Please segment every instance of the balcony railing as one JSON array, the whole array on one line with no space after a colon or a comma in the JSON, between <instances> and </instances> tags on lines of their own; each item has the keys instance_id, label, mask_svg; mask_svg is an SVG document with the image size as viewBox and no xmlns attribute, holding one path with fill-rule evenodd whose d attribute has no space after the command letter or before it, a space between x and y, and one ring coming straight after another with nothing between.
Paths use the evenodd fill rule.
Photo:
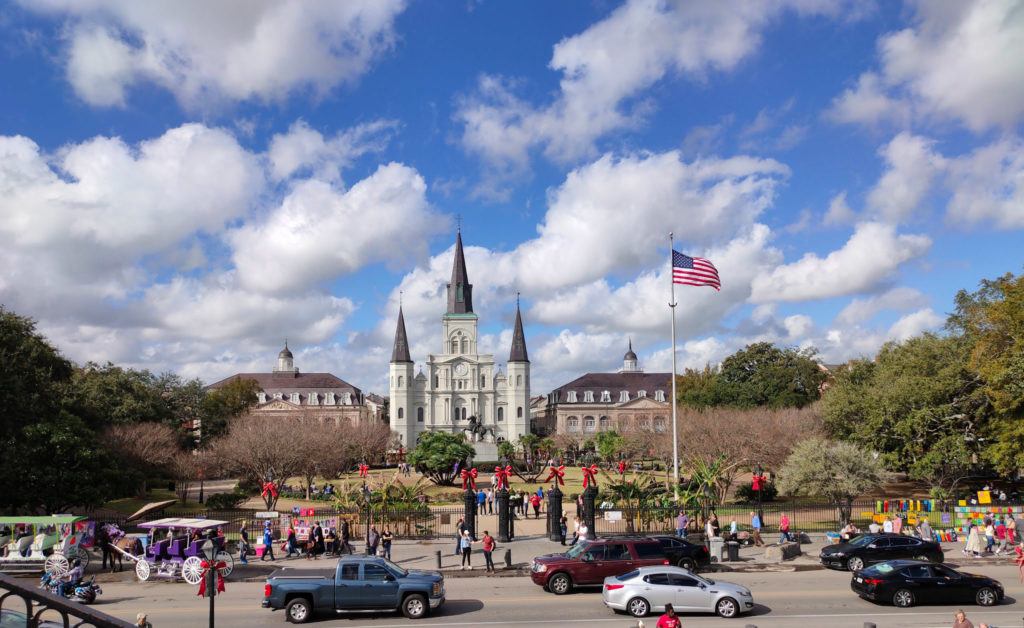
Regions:
<instances>
[{"instance_id":1,"label":"balcony railing","mask_svg":"<svg viewBox=\"0 0 1024 628\"><path fill-rule=\"evenodd\" d=\"M0 573L0 612L3 616L3 626L24 626L28 628L37 628L41 623L45 626L62 626L66 628L90 627L101 628L134 628L133 624L98 611L90 607L68 601L36 586L34 581L14 578ZM23 624L16 623L23 619Z\"/></svg>"}]
</instances>

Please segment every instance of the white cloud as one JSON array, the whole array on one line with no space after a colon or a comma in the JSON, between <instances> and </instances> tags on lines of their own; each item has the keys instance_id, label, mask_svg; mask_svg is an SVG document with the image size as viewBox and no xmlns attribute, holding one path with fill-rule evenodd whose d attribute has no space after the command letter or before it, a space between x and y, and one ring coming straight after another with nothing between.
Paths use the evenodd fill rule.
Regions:
<instances>
[{"instance_id":1,"label":"white cloud","mask_svg":"<svg viewBox=\"0 0 1024 628\"><path fill-rule=\"evenodd\" d=\"M97 106L124 105L126 90L139 82L151 82L173 92L180 102L195 107L219 100L281 100L296 90L311 90L319 97L340 84L360 78L380 54L393 46L395 17L405 8L402 0L351 0L344 2L303 2L299 0L250 0L244 3L213 4L196 0L161 3L139 2L132 0L56 0L22 1L29 10L66 18L68 37L66 72L69 81L83 100Z\"/></svg>"},{"instance_id":2,"label":"white cloud","mask_svg":"<svg viewBox=\"0 0 1024 628\"><path fill-rule=\"evenodd\" d=\"M943 158L932 150L933 142L927 139L904 132L899 134L887 145L881 148L879 152L886 162L887 170L868 195L868 205L876 217L888 222L898 223L906 221L917 209L930 190L933 178L944 167Z\"/></svg>"},{"instance_id":3,"label":"white cloud","mask_svg":"<svg viewBox=\"0 0 1024 628\"><path fill-rule=\"evenodd\" d=\"M832 198L823 220L825 225L830 226L843 225L852 223L856 220L856 215L847 202L847 193L843 191Z\"/></svg>"},{"instance_id":4,"label":"white cloud","mask_svg":"<svg viewBox=\"0 0 1024 628\"><path fill-rule=\"evenodd\" d=\"M881 294L863 298L854 299L840 311L835 320L838 324L847 325L854 325L867 322L880 312L888 310L904 311L916 308L920 308L927 304L928 300L924 294L914 288L906 287L896 287Z\"/></svg>"},{"instance_id":5,"label":"white cloud","mask_svg":"<svg viewBox=\"0 0 1024 628\"><path fill-rule=\"evenodd\" d=\"M944 319L929 308L927 308L905 315L898 320L890 327L888 335L890 339L902 342L920 334L925 331L934 329L939 327L945 322Z\"/></svg>"},{"instance_id":6,"label":"white cloud","mask_svg":"<svg viewBox=\"0 0 1024 628\"><path fill-rule=\"evenodd\" d=\"M387 146L390 134L398 124L393 120L377 120L337 132L332 138L327 138L300 119L292 124L287 133L273 135L268 150L271 175L278 181L308 170L318 179L329 181L339 180L341 171L362 155L372 152L380 152Z\"/></svg>"},{"instance_id":7,"label":"white cloud","mask_svg":"<svg viewBox=\"0 0 1024 628\"><path fill-rule=\"evenodd\" d=\"M948 206L947 219L953 223L970 225L988 222L1001 229L1018 229L1024 227L1024 143L1017 137L1007 137L977 149L970 154L949 160L947 184L952 192Z\"/></svg>"},{"instance_id":8,"label":"white cloud","mask_svg":"<svg viewBox=\"0 0 1024 628\"><path fill-rule=\"evenodd\" d=\"M893 226L872 222L858 224L853 234L843 247L822 258L813 253L807 253L798 261L765 272L754 279L751 301L755 303L774 301L798 301L819 299L865 292L891 277L903 263L924 254L930 248L931 240L924 235L898 235Z\"/></svg>"},{"instance_id":9,"label":"white cloud","mask_svg":"<svg viewBox=\"0 0 1024 628\"><path fill-rule=\"evenodd\" d=\"M232 232L229 239L234 249L234 259L242 284L250 288L274 292L302 289L377 261L406 260L426 257L429 238L447 226L447 220L431 210L425 196L426 184L416 170L402 164L392 163L380 167L371 175L355 184L351 189L343 190L319 180L308 180L297 184L265 221L249 223Z\"/></svg>"},{"instance_id":10,"label":"white cloud","mask_svg":"<svg viewBox=\"0 0 1024 628\"><path fill-rule=\"evenodd\" d=\"M977 133L993 127L1011 128L1020 121L1024 110L1024 11L1016 0L967 0L952 2L914 0L915 22L911 27L882 36L878 42L880 72L862 74L856 87L848 90L834 101L831 115L839 120L872 124L886 118L900 120L910 109L915 117L941 120L954 119Z\"/></svg>"},{"instance_id":11,"label":"white cloud","mask_svg":"<svg viewBox=\"0 0 1024 628\"><path fill-rule=\"evenodd\" d=\"M494 76L483 76L475 93L463 99L455 118L464 126L462 144L468 151L480 154L493 165L518 170L525 168L532 148L541 146L548 157L565 163L593 153L595 140L610 132L639 124L651 108L650 102L636 98L639 93L674 72L701 81L710 73L730 71L759 47L763 27L788 8L800 14L838 14L847 3L835 1L752 3L739 1L697 2L660 2L653 0L630 0L581 33L560 41L554 48L549 68L562 74L559 91L553 102L536 108L517 97L508 81Z\"/></svg>"}]
</instances>

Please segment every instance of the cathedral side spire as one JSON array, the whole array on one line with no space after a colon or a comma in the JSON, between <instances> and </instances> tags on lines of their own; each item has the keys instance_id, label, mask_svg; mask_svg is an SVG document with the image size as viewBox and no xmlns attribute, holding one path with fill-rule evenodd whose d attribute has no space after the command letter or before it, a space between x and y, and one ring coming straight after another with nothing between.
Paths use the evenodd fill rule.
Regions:
<instances>
[{"instance_id":1,"label":"cathedral side spire","mask_svg":"<svg viewBox=\"0 0 1024 628\"><path fill-rule=\"evenodd\" d=\"M467 272L460 227L457 233L455 252L451 280L447 287L448 295L448 301L447 314L456 314L473 313L472 300L472 286L469 281Z\"/></svg>"},{"instance_id":2,"label":"cathedral side spire","mask_svg":"<svg viewBox=\"0 0 1024 628\"><path fill-rule=\"evenodd\" d=\"M508 362L529 362L522 321L517 294L517 303L516 316L510 354Z\"/></svg>"},{"instance_id":3,"label":"cathedral side spire","mask_svg":"<svg viewBox=\"0 0 1024 628\"><path fill-rule=\"evenodd\" d=\"M401 304L400 306L391 361L393 363L412 363L410 355L403 310Z\"/></svg>"}]
</instances>

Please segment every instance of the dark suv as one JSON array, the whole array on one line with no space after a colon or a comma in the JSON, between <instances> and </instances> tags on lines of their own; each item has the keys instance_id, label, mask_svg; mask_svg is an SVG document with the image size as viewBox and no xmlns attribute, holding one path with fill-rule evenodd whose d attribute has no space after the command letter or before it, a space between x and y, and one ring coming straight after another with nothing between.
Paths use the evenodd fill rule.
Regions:
<instances>
[{"instance_id":1,"label":"dark suv","mask_svg":"<svg viewBox=\"0 0 1024 628\"><path fill-rule=\"evenodd\" d=\"M569 593L576 585L601 585L606 577L620 575L640 567L670 564L661 543L652 538L602 538L578 543L564 554L553 554L536 557L531 563L531 577L534 583L558 595Z\"/></svg>"},{"instance_id":2,"label":"dark suv","mask_svg":"<svg viewBox=\"0 0 1024 628\"><path fill-rule=\"evenodd\" d=\"M661 544L670 563L693 572L710 564L710 552L706 546L689 542L685 539L675 536L662 535L651 537Z\"/></svg>"}]
</instances>

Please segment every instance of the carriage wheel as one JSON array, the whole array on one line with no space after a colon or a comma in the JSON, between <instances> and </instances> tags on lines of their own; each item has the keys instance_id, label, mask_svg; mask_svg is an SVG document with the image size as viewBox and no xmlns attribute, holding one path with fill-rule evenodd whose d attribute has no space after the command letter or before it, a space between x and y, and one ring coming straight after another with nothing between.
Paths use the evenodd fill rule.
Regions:
<instances>
[{"instance_id":1,"label":"carriage wheel","mask_svg":"<svg viewBox=\"0 0 1024 628\"><path fill-rule=\"evenodd\" d=\"M85 549L79 546L69 552L72 558L77 558L81 561L81 565L84 571L86 569L90 561L90 555Z\"/></svg>"},{"instance_id":2,"label":"carriage wheel","mask_svg":"<svg viewBox=\"0 0 1024 628\"><path fill-rule=\"evenodd\" d=\"M203 570L201 565L201 561L197 556L193 556L186 559L182 566L182 576L185 581L192 585L198 585L202 578L203 574Z\"/></svg>"},{"instance_id":3,"label":"carriage wheel","mask_svg":"<svg viewBox=\"0 0 1024 628\"><path fill-rule=\"evenodd\" d=\"M64 576L69 570L69 560L63 555L55 552L46 558L44 564L44 568L46 572L56 576Z\"/></svg>"},{"instance_id":4,"label":"carriage wheel","mask_svg":"<svg viewBox=\"0 0 1024 628\"><path fill-rule=\"evenodd\" d=\"M140 581L146 581L150 578L151 572L151 566L149 562L145 560L141 560L136 563L135 572Z\"/></svg>"},{"instance_id":5,"label":"carriage wheel","mask_svg":"<svg viewBox=\"0 0 1024 628\"><path fill-rule=\"evenodd\" d=\"M215 559L216 562L224 562L226 566L220 573L225 577L229 576L232 572L234 567L233 557L225 551L221 551L216 554Z\"/></svg>"}]
</instances>

